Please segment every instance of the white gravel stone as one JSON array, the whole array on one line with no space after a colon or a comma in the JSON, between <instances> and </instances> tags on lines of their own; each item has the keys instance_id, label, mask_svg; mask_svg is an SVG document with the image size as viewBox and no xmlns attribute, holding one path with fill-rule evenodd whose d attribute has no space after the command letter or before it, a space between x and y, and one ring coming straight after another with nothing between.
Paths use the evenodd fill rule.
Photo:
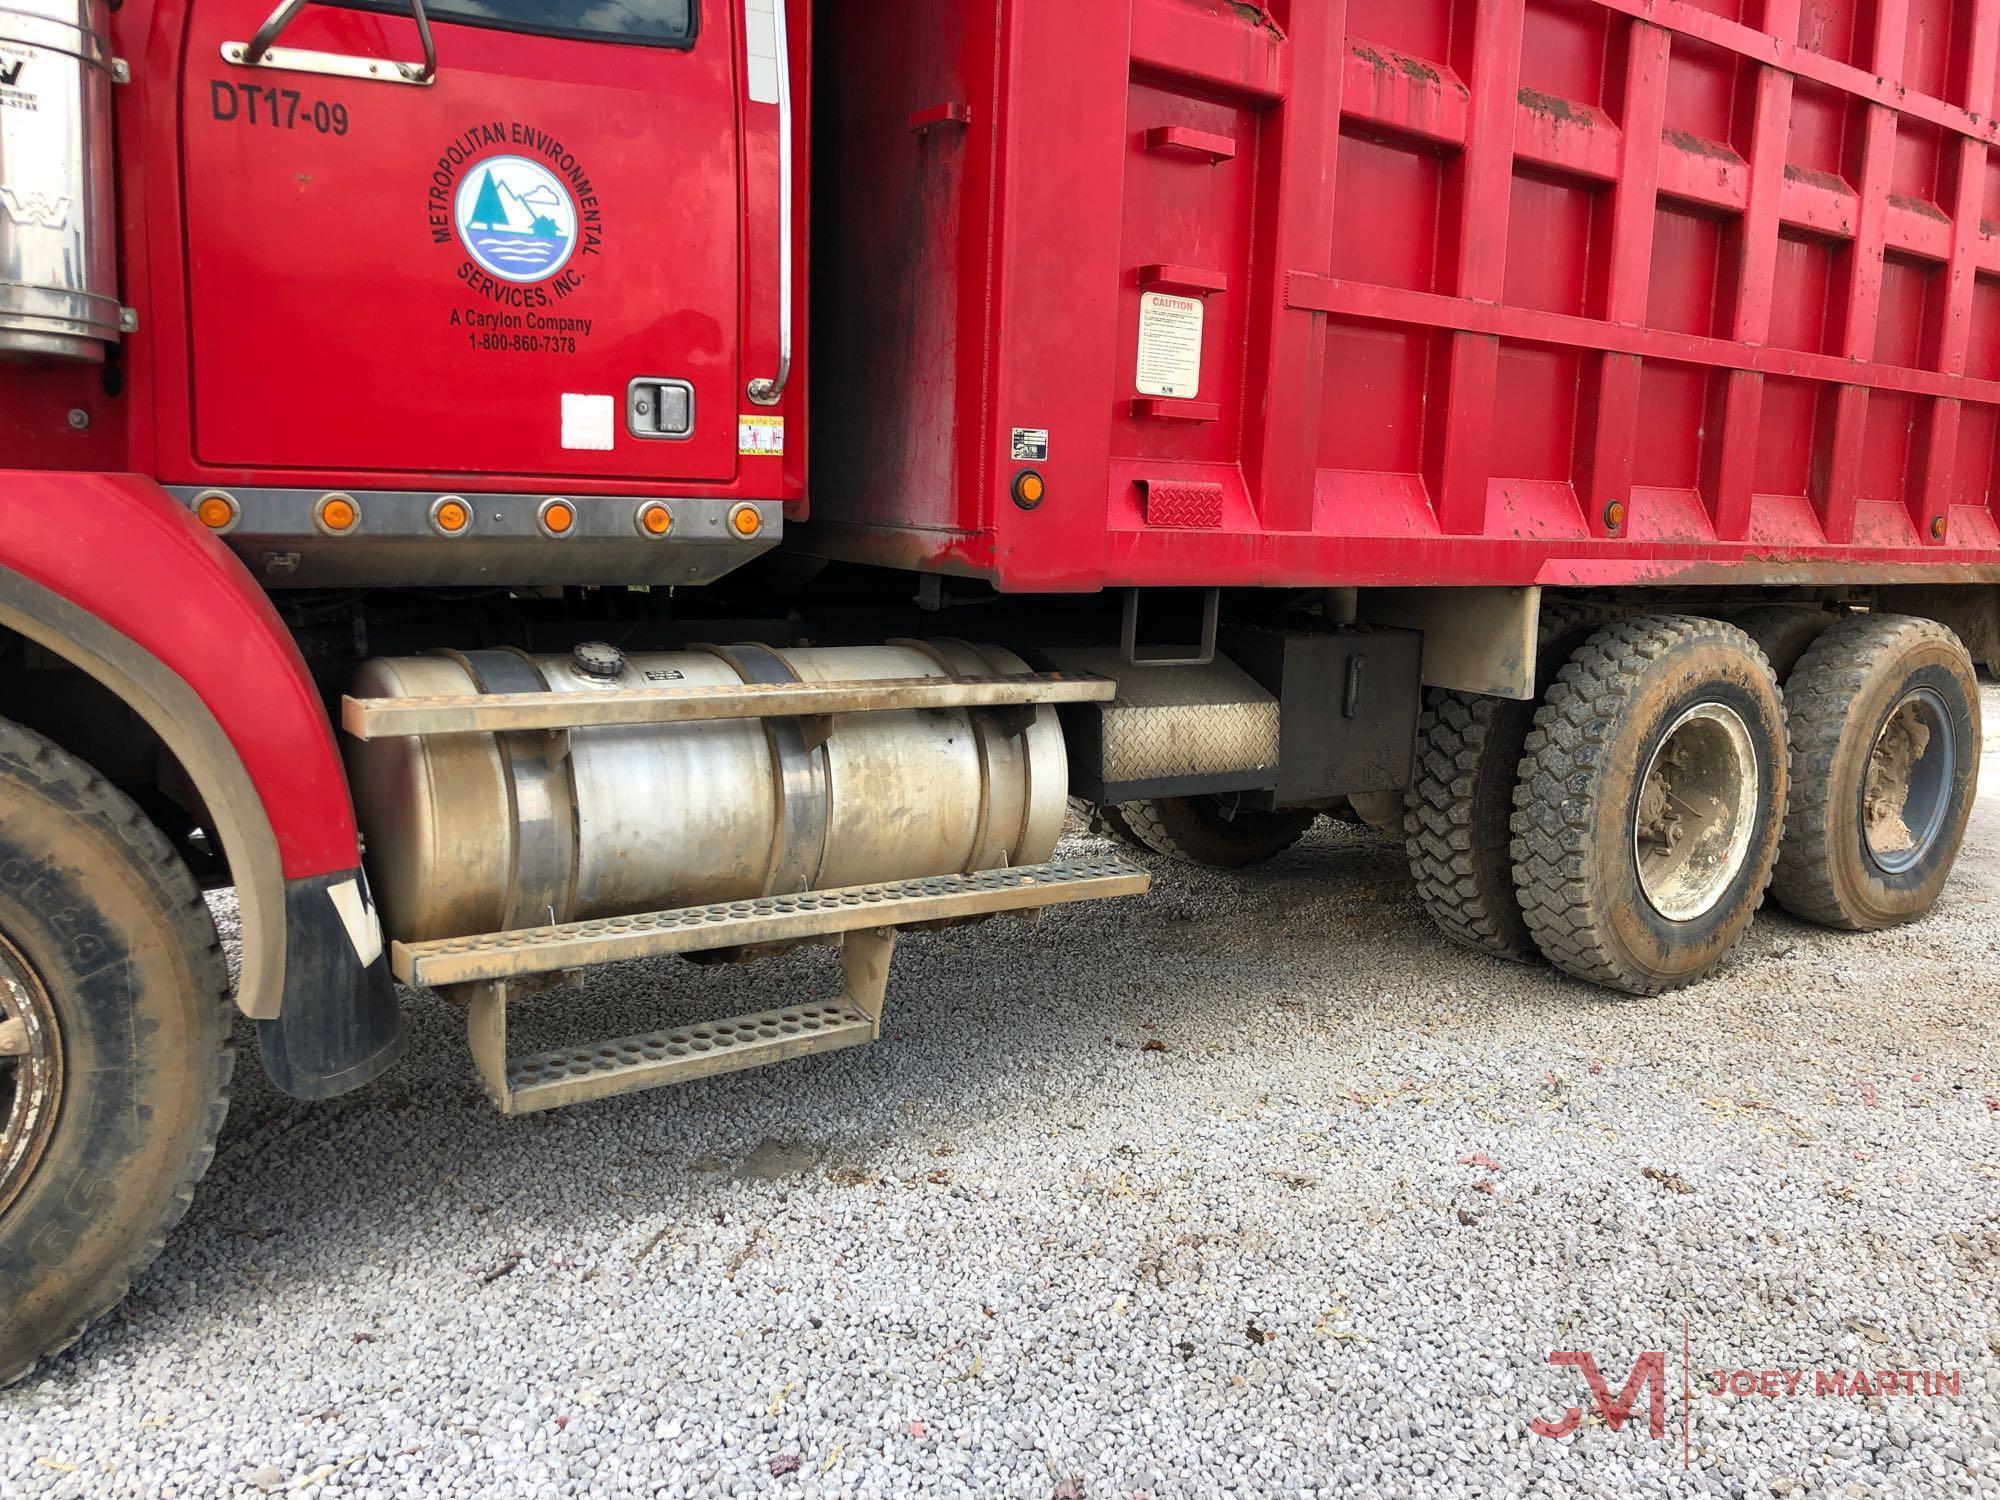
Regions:
<instances>
[{"instance_id":1,"label":"white gravel stone","mask_svg":"<svg viewBox=\"0 0 2000 1500\"><path fill-rule=\"evenodd\" d=\"M407 1066L365 1094L315 1108L276 1095L248 1061L214 1169L168 1250L108 1324L0 1400L0 1494L68 1496L1028 1496L1910 1496L2000 1496L2000 982L2000 798L1988 796L1940 909L1923 924L1871 937L1835 936L1766 910L1737 961L1701 988L1639 1003L1451 949L1424 924L1394 845L1328 826L1280 861L1240 875L1161 867L1153 898L910 938L899 952L883 1046L517 1122L492 1114L472 1080L456 1009L414 995ZM636 964L520 1014L517 1047L638 1032L671 1017L731 1015L833 987L836 963L821 951L744 969ZM1667 1435L1591 1422L1561 1441L1530 1430L1588 1395L1551 1350L1595 1350L1614 1389L1646 1350L1667 1354ZM1960 1394L1798 1397L1682 1395L1716 1370L1958 1370Z\"/></svg>"}]
</instances>

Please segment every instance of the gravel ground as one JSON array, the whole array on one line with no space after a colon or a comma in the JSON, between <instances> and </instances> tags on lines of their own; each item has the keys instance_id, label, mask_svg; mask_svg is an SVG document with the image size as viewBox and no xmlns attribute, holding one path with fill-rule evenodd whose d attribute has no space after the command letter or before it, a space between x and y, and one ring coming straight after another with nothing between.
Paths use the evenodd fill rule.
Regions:
<instances>
[{"instance_id":1,"label":"gravel ground","mask_svg":"<svg viewBox=\"0 0 2000 1500\"><path fill-rule=\"evenodd\" d=\"M1698 990L1637 1004L1453 950L1427 930L1395 846L1327 827L1287 857L1244 875L1162 869L1153 898L908 939L899 957L884 1046L515 1123L492 1114L471 1083L457 1012L428 994L411 998L412 1058L364 1096L313 1108L276 1096L249 1062L215 1167L181 1231L117 1317L0 1401L0 1493L72 1496L658 1494L1102 1497L1209 1495L2000 1495L2000 981L2000 758L1955 882L1925 924L1870 938L1836 937L1767 911L1735 964ZM834 960L816 952L745 970L633 965L528 1014L523 1042L626 1034L673 1016L725 1015L832 988ZM1665 1434L1591 1420L1562 1440L1528 1427L1590 1400L1551 1350L1595 1350L1614 1391L1648 1350L1664 1354ZM1815 1395L1815 1370L1957 1371L1959 1394ZM1721 1370L1807 1372L1798 1395L1683 1396Z\"/></svg>"}]
</instances>

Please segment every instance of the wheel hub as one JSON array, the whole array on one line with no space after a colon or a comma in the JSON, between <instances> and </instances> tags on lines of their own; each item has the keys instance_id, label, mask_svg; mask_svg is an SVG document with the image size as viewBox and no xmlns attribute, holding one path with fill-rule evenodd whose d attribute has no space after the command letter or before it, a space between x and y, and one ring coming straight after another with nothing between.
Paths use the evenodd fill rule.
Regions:
<instances>
[{"instance_id":1,"label":"wheel hub","mask_svg":"<svg viewBox=\"0 0 2000 1500\"><path fill-rule=\"evenodd\" d=\"M63 1084L60 1036L55 1011L40 980L18 951L0 936L0 1213L4 1213L32 1176L52 1131Z\"/></svg>"},{"instance_id":2,"label":"wheel hub","mask_svg":"<svg viewBox=\"0 0 2000 1500\"><path fill-rule=\"evenodd\" d=\"M1752 736L1741 717L1726 705L1708 702L1685 711L1662 737L1641 780L1632 836L1635 862L1643 894L1658 913L1670 921L1693 921L1714 908L1742 870L1755 827L1760 787Z\"/></svg>"},{"instance_id":3,"label":"wheel hub","mask_svg":"<svg viewBox=\"0 0 2000 1500\"><path fill-rule=\"evenodd\" d=\"M1890 713L1872 751L1863 790L1863 839L1869 857L1886 873L1901 874L1920 862L1935 842L1949 815L1958 748L1951 720L1941 697L1931 688L1918 688L1904 696Z\"/></svg>"}]
</instances>

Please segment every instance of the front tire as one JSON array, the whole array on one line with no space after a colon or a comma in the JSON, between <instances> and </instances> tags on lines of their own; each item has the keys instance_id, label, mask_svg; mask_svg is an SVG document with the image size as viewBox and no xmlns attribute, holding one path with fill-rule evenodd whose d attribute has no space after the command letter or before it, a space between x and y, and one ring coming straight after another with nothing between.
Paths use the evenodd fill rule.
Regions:
<instances>
[{"instance_id":1,"label":"front tire","mask_svg":"<svg viewBox=\"0 0 2000 1500\"><path fill-rule=\"evenodd\" d=\"M1827 632L1801 660L1787 690L1794 794L1771 893L1790 913L1822 925L1850 931L1877 930L1919 917L1934 904L1958 856L1975 795L1981 746L1981 714L1973 663L1956 635L1941 623L1912 617L1868 615L1850 618Z\"/></svg>"},{"instance_id":2,"label":"front tire","mask_svg":"<svg viewBox=\"0 0 2000 1500\"><path fill-rule=\"evenodd\" d=\"M154 1258L213 1154L233 1063L227 973L213 921L190 875L159 833L134 805L89 768L29 731L0 720L0 1314L0 1386L21 1378L41 1356L62 1349L123 1297L134 1274Z\"/></svg>"},{"instance_id":3,"label":"front tire","mask_svg":"<svg viewBox=\"0 0 2000 1500\"><path fill-rule=\"evenodd\" d=\"M1763 899L1782 828L1787 791L1786 716L1769 665L1753 641L1734 626L1690 616L1652 616L1623 621L1597 632L1578 650L1550 688L1526 743L1513 821L1512 855L1523 917L1550 962L1577 977L1634 995L1651 995L1696 982L1713 972L1739 943Z\"/></svg>"}]
</instances>

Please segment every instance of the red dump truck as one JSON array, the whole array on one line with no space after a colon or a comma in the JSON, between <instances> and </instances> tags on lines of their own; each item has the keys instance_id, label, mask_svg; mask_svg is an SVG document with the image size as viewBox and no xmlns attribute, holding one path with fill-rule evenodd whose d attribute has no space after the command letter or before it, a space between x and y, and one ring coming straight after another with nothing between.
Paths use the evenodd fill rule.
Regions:
<instances>
[{"instance_id":1,"label":"red dump truck","mask_svg":"<svg viewBox=\"0 0 2000 1500\"><path fill-rule=\"evenodd\" d=\"M0 1374L14 1378L116 1300L189 1200L223 1116L241 1011L279 1088L323 1100L380 1077L400 1055L398 982L464 1003L473 1065L500 1109L527 1112L875 1040L898 929L1143 891L1147 873L1123 857L1054 858L1071 799L1137 851L1227 867L1275 856L1328 812L1393 829L1440 927L1455 940L1640 996L1699 980L1730 954L1767 893L1805 920L1862 930L1919 917L1938 896L1962 840L1981 746L1974 662L1999 659L2000 0L653 0L582 7L524 0L7 0L0 38ZM672 953L755 956L808 941L841 945L841 990L743 1017L513 1057L507 1011L593 965ZM242 964L232 981L202 891L228 884L241 910Z\"/></svg>"}]
</instances>

